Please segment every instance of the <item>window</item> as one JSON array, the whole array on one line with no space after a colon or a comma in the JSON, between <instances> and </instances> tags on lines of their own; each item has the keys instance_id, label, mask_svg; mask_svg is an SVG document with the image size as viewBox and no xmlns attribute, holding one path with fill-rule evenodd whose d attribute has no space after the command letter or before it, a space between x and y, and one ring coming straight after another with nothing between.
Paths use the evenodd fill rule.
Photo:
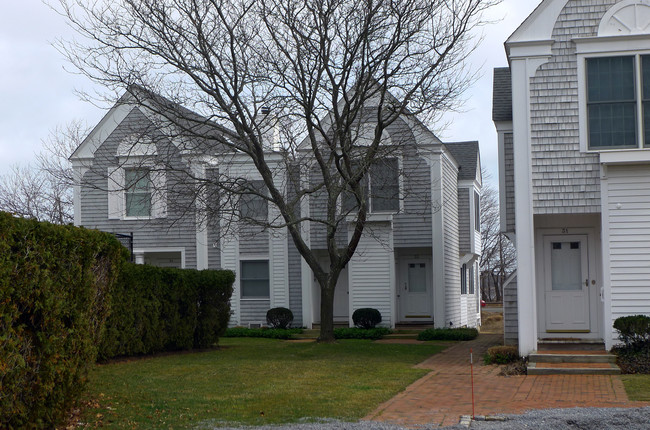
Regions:
<instances>
[{"instance_id":1,"label":"window","mask_svg":"<svg viewBox=\"0 0 650 430\"><path fill-rule=\"evenodd\" d=\"M480 197L479 195L475 190L474 195L474 226L476 231L480 233Z\"/></svg>"},{"instance_id":2,"label":"window","mask_svg":"<svg viewBox=\"0 0 650 430\"><path fill-rule=\"evenodd\" d=\"M468 273L469 279L469 294L474 294L475 292L475 282L474 269L474 265L469 266L469 275Z\"/></svg>"},{"instance_id":3,"label":"window","mask_svg":"<svg viewBox=\"0 0 650 430\"><path fill-rule=\"evenodd\" d=\"M266 221L268 218L268 200L260 195L250 193L248 194L242 194L239 201L240 207L240 214L241 218L259 221ZM251 184L253 189L258 191L259 193L263 193L265 188L263 181L255 181Z\"/></svg>"},{"instance_id":4,"label":"window","mask_svg":"<svg viewBox=\"0 0 650 430\"><path fill-rule=\"evenodd\" d=\"M367 176L361 180L361 186L363 190L364 198L368 203L369 212L395 212L399 210L399 164L396 158L380 159L369 168L369 181ZM346 191L342 198L342 209L346 212L354 210L357 206L356 201L352 193Z\"/></svg>"},{"instance_id":5,"label":"window","mask_svg":"<svg viewBox=\"0 0 650 430\"><path fill-rule=\"evenodd\" d=\"M587 58L586 63L587 89L587 120L589 149L619 149L644 147L650 138L650 56L626 56Z\"/></svg>"},{"instance_id":6,"label":"window","mask_svg":"<svg viewBox=\"0 0 650 430\"><path fill-rule=\"evenodd\" d=\"M461 294L467 294L467 268L466 264L463 264L461 268Z\"/></svg>"},{"instance_id":7,"label":"window","mask_svg":"<svg viewBox=\"0 0 650 430\"><path fill-rule=\"evenodd\" d=\"M253 260L251 261L241 261L240 266L240 275L241 297L244 298L269 298L269 265L268 260Z\"/></svg>"},{"instance_id":8,"label":"window","mask_svg":"<svg viewBox=\"0 0 650 430\"><path fill-rule=\"evenodd\" d=\"M125 215L128 217L147 217L151 216L152 198L151 189L150 172L145 169L125 169Z\"/></svg>"}]
</instances>

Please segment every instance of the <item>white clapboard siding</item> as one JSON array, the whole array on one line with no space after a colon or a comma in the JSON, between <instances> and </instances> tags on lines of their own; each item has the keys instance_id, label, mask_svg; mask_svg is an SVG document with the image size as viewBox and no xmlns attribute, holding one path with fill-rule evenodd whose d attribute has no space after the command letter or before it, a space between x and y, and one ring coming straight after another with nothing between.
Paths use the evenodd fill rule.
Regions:
<instances>
[{"instance_id":1,"label":"white clapboard siding","mask_svg":"<svg viewBox=\"0 0 650 430\"><path fill-rule=\"evenodd\" d=\"M270 270L271 307L284 307L289 308L289 285L288 262L288 253L287 230L284 228L271 231L270 235L269 272ZM276 206L269 203L269 216L272 222L277 223L276 218L280 217L280 213Z\"/></svg>"},{"instance_id":2,"label":"white clapboard siding","mask_svg":"<svg viewBox=\"0 0 650 430\"><path fill-rule=\"evenodd\" d=\"M232 326L240 324L241 317L240 296L240 290L239 255L239 241L236 232L233 231L228 237L224 237L221 242L221 260L222 268L234 271L236 274L235 281L233 285L233 292L231 298L231 308L232 316L228 324ZM225 228L224 224L221 228Z\"/></svg>"},{"instance_id":3,"label":"white clapboard siding","mask_svg":"<svg viewBox=\"0 0 650 430\"><path fill-rule=\"evenodd\" d=\"M459 240L458 232L459 228L458 223L458 195L456 191L458 182L458 172L457 167L446 157L442 156L443 194L443 201L441 210L443 211L444 246L444 260L446 299L446 318L445 325L448 326L451 324L456 327L463 325L462 321L467 319L466 312L466 306L461 306L460 281ZM465 317L461 313L461 309L465 309Z\"/></svg>"},{"instance_id":4,"label":"white clapboard siding","mask_svg":"<svg viewBox=\"0 0 650 430\"><path fill-rule=\"evenodd\" d=\"M612 322L618 317L634 314L650 314L650 219L648 215L650 211L650 169L646 166L610 166L608 170L607 205L607 217L609 221L609 241L605 245L609 247Z\"/></svg>"},{"instance_id":5,"label":"white clapboard siding","mask_svg":"<svg viewBox=\"0 0 650 430\"><path fill-rule=\"evenodd\" d=\"M384 223L370 223L365 227L372 230L371 234L367 231L361 239L358 247L348 266L349 270L349 287L351 314L355 309L370 307L379 310L382 316L382 326L392 326L394 322L393 307L393 299L394 253L392 249L392 228L390 222Z\"/></svg>"}]
</instances>

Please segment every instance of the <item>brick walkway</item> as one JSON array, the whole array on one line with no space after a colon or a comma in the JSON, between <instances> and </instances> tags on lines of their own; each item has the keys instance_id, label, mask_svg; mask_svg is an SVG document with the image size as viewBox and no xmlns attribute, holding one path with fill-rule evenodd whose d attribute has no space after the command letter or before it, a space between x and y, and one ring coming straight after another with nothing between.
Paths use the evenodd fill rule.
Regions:
<instances>
[{"instance_id":1,"label":"brick walkway","mask_svg":"<svg viewBox=\"0 0 650 430\"><path fill-rule=\"evenodd\" d=\"M515 414L534 409L585 407L629 407L648 406L648 403L628 401L620 376L555 375L502 377L498 375L500 369L496 366L483 366L482 357L487 348L502 341L502 334L482 334L474 341L457 344L419 364L420 368L433 369L430 373L412 384L404 391L385 403L365 418L366 420L383 421L409 427L439 425L444 426L458 424L460 415L472 415L469 352L473 348L474 358L474 373L475 415Z\"/></svg>"}]
</instances>

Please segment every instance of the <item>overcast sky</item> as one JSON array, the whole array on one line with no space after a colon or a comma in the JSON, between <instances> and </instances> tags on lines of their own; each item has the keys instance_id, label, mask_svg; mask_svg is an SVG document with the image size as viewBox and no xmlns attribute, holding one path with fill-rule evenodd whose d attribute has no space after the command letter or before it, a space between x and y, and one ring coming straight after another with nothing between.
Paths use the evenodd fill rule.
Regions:
<instances>
[{"instance_id":1,"label":"overcast sky","mask_svg":"<svg viewBox=\"0 0 650 430\"><path fill-rule=\"evenodd\" d=\"M5 173L12 164L28 164L40 148L42 140L58 125L62 126L74 119L80 119L93 126L99 121L109 106L101 108L81 100L76 91L92 91L93 87L84 76L72 73L73 69L51 43L60 38L71 40L75 36L63 19L40 0L3 1L0 17L0 174ZM471 67L480 71L481 77L465 95L466 102L461 112L447 115L444 122L449 126L438 134L445 141L479 140L483 166L489 170L495 184L497 177L497 153L496 132L491 121L492 68L507 65L503 45L504 41L532 11L538 4L539 0L504 0L502 4L492 9L487 17L495 23L482 29L484 41L469 59Z\"/></svg>"}]
</instances>

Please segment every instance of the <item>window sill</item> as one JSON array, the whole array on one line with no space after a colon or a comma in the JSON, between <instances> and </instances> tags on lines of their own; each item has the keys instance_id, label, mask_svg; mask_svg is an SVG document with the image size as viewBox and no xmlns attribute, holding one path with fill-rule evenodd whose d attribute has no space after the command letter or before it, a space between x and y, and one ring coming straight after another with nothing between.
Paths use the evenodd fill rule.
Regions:
<instances>
[{"instance_id":1,"label":"window sill","mask_svg":"<svg viewBox=\"0 0 650 430\"><path fill-rule=\"evenodd\" d=\"M125 221L138 220L150 220L154 218L150 216L125 216L121 219Z\"/></svg>"},{"instance_id":2,"label":"window sill","mask_svg":"<svg viewBox=\"0 0 650 430\"><path fill-rule=\"evenodd\" d=\"M600 162L604 164L646 163L650 163L650 148L639 149L638 147L633 149L625 149L603 150L599 151L595 150L590 150L589 153L600 153Z\"/></svg>"},{"instance_id":3,"label":"window sill","mask_svg":"<svg viewBox=\"0 0 650 430\"><path fill-rule=\"evenodd\" d=\"M368 213L367 215L366 222L392 222L394 215L398 212L381 212L379 213ZM346 222L355 222L358 217L349 214L346 218Z\"/></svg>"},{"instance_id":4,"label":"window sill","mask_svg":"<svg viewBox=\"0 0 650 430\"><path fill-rule=\"evenodd\" d=\"M270 297L241 297L240 300L245 301L269 301L270 299Z\"/></svg>"}]
</instances>

